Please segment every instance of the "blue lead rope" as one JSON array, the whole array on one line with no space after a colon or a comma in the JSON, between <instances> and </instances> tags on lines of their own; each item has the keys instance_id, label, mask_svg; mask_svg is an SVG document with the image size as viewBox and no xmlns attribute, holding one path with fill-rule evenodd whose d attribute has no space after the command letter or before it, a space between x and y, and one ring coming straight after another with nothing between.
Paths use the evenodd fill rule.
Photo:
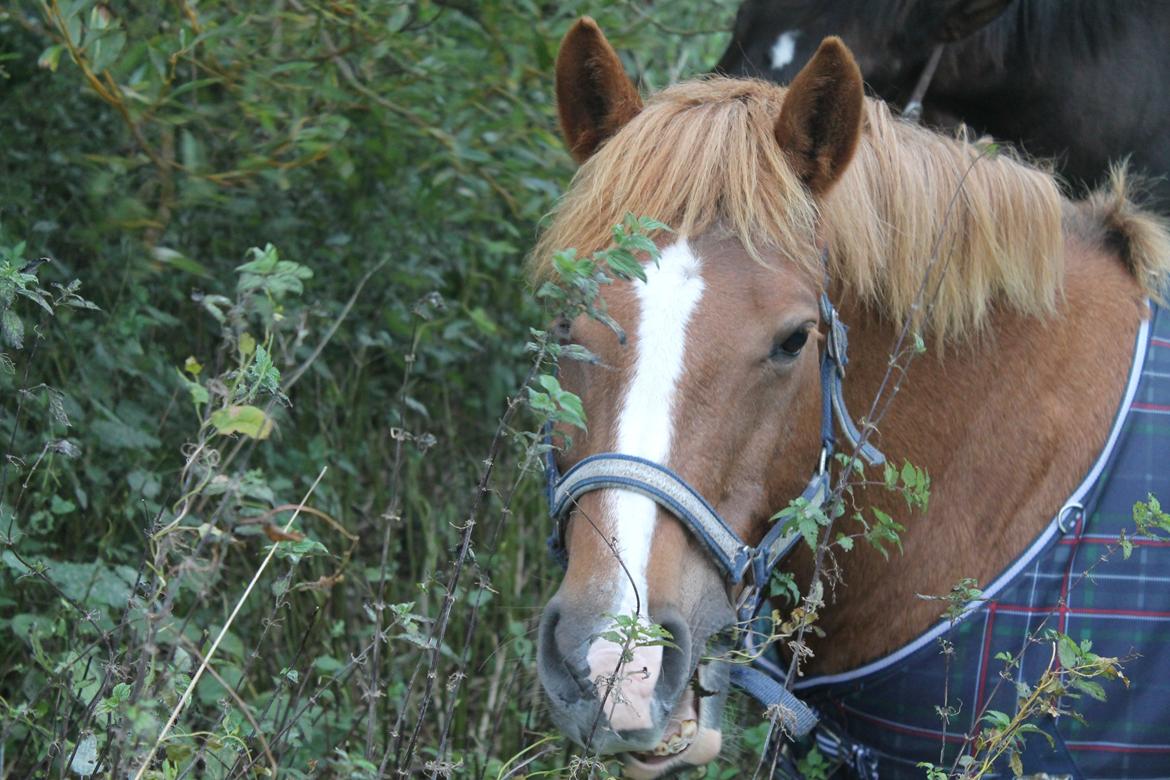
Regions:
<instances>
[{"instance_id":1,"label":"blue lead rope","mask_svg":"<svg viewBox=\"0 0 1170 780\"><path fill-rule=\"evenodd\" d=\"M756 668L740 664L733 664L731 671L731 682L754 697L767 709L776 708L776 723L791 737L800 739L808 735L818 724L818 716L814 710L798 698L781 683L770 675Z\"/></svg>"}]
</instances>

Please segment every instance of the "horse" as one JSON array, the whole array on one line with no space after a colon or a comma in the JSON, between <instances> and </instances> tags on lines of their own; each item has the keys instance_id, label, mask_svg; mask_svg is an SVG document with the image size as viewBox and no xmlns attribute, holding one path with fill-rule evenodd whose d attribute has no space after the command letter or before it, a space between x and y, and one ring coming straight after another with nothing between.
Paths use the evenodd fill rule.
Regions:
<instances>
[{"instance_id":1,"label":"horse","mask_svg":"<svg viewBox=\"0 0 1170 780\"><path fill-rule=\"evenodd\" d=\"M1170 4L1144 0L1120 3L1105 0L948 0L941 2L918 0L839 0L811 3L800 0L747 0L739 9L731 42L715 69L722 74L768 78L784 84L793 77L824 35L839 34L852 50L873 93L899 106L906 103L934 57L935 68L923 101L925 122L947 128L960 122L1040 156L1056 158L1061 173L1080 186L1102 182L1112 161L1128 157L1133 168L1152 178L1149 205L1170 210L1170 146L1165 141L1165 128L1170 125L1170 96L1163 87L1170 75L1170 51L1162 43L1170 37Z\"/></svg>"},{"instance_id":2,"label":"horse","mask_svg":"<svg viewBox=\"0 0 1170 780\"><path fill-rule=\"evenodd\" d=\"M902 497L875 486L858 486L853 500L900 518L906 529L893 562L863 545L835 552L843 578L822 577L825 599L803 674L824 680L898 653L938 623L944 606L915 594L946 594L961 576L989 584L1059 521L1069 525L1067 501L1112 437L1117 410L1128 402L1136 343L1170 346L1165 316L1150 337L1155 300L1170 274L1170 235L1159 219L1131 205L1121 170L1107 188L1078 203L1065 199L1053 175L1007 153L990 154L965 138L945 136L895 117L884 103L865 97L860 69L840 38L827 37L787 88L769 82L712 77L676 84L643 101L599 27L588 17L576 21L561 43L555 66L556 104L563 138L579 168L533 249L529 271L535 285L555 279L555 250L575 248L580 258L606 248L626 214L652 216L674 231L654 233L658 259L642 258L645 279L619 278L601 288L597 304L620 329L580 314L561 327L562 340L593 353L589 361L560 361L560 385L580 398L588 427L556 429L573 442L554 455L549 478L562 482L592 462L633 469L555 496L567 569L539 621L537 670L555 724L569 738L602 755L621 754L627 776L650 778L717 760L723 744L723 715L736 665L726 640L749 590L761 587L757 546L778 527L770 519L826 470L825 382L835 381L847 323L849 364L840 383L844 407L869 410L890 369L891 344L907 328L925 344L880 422L861 420L888 459L925 467L932 481L928 508L908 509ZM640 641L613 628L621 615L664 627L670 641ZM816 567L804 544L786 563L808 585ZM1151 669L1134 661L1134 685L1150 685ZM937 759L936 742L910 759ZM1148 456L1164 472L1165 449ZM1170 746L1151 754L1165 766ZM710 528L734 541L712 542ZM964 718L980 705L965 700Z\"/></svg>"}]
</instances>

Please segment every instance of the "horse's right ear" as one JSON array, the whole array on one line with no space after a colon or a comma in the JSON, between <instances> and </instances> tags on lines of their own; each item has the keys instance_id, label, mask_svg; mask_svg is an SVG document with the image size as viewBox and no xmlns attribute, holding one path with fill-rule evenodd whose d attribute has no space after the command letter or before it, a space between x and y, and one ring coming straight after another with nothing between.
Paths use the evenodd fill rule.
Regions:
<instances>
[{"instance_id":1,"label":"horse's right ear","mask_svg":"<svg viewBox=\"0 0 1170 780\"><path fill-rule=\"evenodd\" d=\"M864 103L863 83L860 71L851 53L839 38L831 36L824 39L811 59L793 79L785 95L774 129L776 139L793 168L813 195L821 195L828 191L844 172L852 158L860 138Z\"/></svg>"},{"instance_id":2,"label":"horse's right ear","mask_svg":"<svg viewBox=\"0 0 1170 780\"><path fill-rule=\"evenodd\" d=\"M594 20L583 16L569 30L562 41L556 63L556 98L562 132L575 161L583 164L599 146L641 110L642 103L636 88L625 73L619 58Z\"/></svg>"}]
</instances>

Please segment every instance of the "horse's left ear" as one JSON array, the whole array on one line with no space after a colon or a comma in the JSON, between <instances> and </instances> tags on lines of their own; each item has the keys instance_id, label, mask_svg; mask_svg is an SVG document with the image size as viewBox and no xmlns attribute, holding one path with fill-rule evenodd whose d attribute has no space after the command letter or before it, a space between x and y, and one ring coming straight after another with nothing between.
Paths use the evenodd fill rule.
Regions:
<instances>
[{"instance_id":1,"label":"horse's left ear","mask_svg":"<svg viewBox=\"0 0 1170 780\"><path fill-rule=\"evenodd\" d=\"M819 195L828 191L844 172L853 156L861 134L864 97L861 73L851 53L837 36L825 38L811 59L792 81L785 96L774 130L775 136L796 171L813 194Z\"/></svg>"},{"instance_id":2,"label":"horse's left ear","mask_svg":"<svg viewBox=\"0 0 1170 780\"><path fill-rule=\"evenodd\" d=\"M585 162L604 141L640 112L642 103L637 90L624 71L620 59L594 20L589 17L581 17L569 30L562 41L556 63L556 99L562 131L573 158L579 163Z\"/></svg>"}]
</instances>

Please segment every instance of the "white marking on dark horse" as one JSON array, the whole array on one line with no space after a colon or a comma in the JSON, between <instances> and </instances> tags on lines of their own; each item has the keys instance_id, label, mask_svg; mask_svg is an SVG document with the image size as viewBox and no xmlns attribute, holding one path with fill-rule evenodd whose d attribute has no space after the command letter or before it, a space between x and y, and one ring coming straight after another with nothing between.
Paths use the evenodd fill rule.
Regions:
<instances>
[{"instance_id":1,"label":"white marking on dark horse","mask_svg":"<svg viewBox=\"0 0 1170 780\"><path fill-rule=\"evenodd\" d=\"M770 50L772 69L779 70L792 62L795 56L796 39L802 34L800 30L790 30L780 34Z\"/></svg>"}]
</instances>

